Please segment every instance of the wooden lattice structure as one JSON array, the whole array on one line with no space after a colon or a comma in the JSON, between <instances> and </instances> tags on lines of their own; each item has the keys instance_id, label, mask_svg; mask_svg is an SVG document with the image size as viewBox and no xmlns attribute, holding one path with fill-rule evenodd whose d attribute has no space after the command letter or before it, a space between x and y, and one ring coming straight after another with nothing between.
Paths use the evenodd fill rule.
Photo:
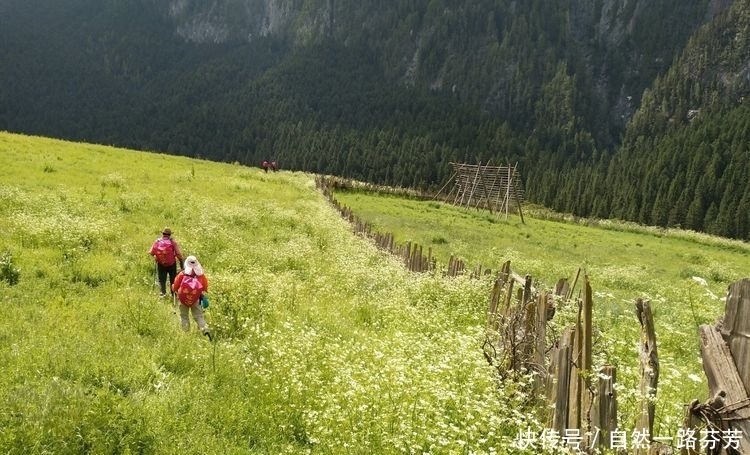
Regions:
<instances>
[{"instance_id":1,"label":"wooden lattice structure","mask_svg":"<svg viewBox=\"0 0 750 455\"><path fill-rule=\"evenodd\" d=\"M486 209L493 213L505 213L506 218L512 204L516 206L523 222L523 216L521 210L521 202L523 198L523 191L520 177L516 165L492 166L479 164L475 165L463 163L450 163L453 169L453 174L440 191L437 198L450 183L454 182L452 189L443 199L455 205L470 208Z\"/></svg>"}]
</instances>

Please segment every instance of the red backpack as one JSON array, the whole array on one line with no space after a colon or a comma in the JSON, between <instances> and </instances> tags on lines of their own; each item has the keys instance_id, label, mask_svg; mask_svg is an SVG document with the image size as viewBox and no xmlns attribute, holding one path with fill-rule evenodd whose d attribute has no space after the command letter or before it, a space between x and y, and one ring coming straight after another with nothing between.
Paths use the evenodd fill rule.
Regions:
<instances>
[{"instance_id":1,"label":"red backpack","mask_svg":"<svg viewBox=\"0 0 750 455\"><path fill-rule=\"evenodd\" d=\"M157 240L154 246L154 252L157 262L161 265L166 267L175 264L175 249L171 239L166 238L162 238Z\"/></svg>"},{"instance_id":2,"label":"red backpack","mask_svg":"<svg viewBox=\"0 0 750 455\"><path fill-rule=\"evenodd\" d=\"M183 275L180 285L177 291L177 296L181 303L187 306L192 306L200 299L203 289L203 285L196 276L190 275Z\"/></svg>"}]
</instances>

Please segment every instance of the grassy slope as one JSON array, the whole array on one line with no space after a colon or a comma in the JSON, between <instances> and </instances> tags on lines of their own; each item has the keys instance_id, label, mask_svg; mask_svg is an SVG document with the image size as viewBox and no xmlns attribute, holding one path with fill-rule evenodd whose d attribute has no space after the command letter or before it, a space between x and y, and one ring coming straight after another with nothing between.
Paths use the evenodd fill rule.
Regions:
<instances>
[{"instance_id":1,"label":"grassy slope","mask_svg":"<svg viewBox=\"0 0 750 455\"><path fill-rule=\"evenodd\" d=\"M0 279L0 294L8 315L0 323L0 402L6 411L0 418L0 451L7 453L133 453L464 453L512 452L508 444L519 428L536 427L527 396L511 383L498 387L479 350L490 282L408 275L395 260L378 253L369 243L350 234L347 226L315 191L309 174L269 173L237 166L0 133L0 251L9 251L22 277L14 287ZM638 327L632 312L632 299L645 296L654 303L662 368L657 412L660 435L674 434L685 401L705 395L694 327L712 320L722 312L724 289L748 269L747 246L690 235L601 229L527 216L525 225L513 216L507 221L438 204L343 193L336 196L377 227L434 248L442 260L452 253L493 268L509 258L518 273L530 273L545 286L583 266L592 278L598 327L597 361L618 364L623 428L631 427L636 401ZM199 255L211 279L212 307L207 316L218 340L212 345L195 333L182 334L168 304L157 299L152 264L145 252L164 224L172 227L186 252ZM693 274L708 279L707 288L694 282Z\"/></svg>"},{"instance_id":2,"label":"grassy slope","mask_svg":"<svg viewBox=\"0 0 750 455\"><path fill-rule=\"evenodd\" d=\"M589 271L618 267L642 269L644 278L656 274L660 280L672 282L698 275L708 279L712 290L722 293L729 280L733 280L750 265L750 244L683 232L658 230L605 222L581 224L553 220L527 213L523 224L518 214L491 214L487 211L465 210L450 205L434 202L425 202L361 192L340 192L335 195L341 204L352 207L355 214L373 224L374 230L395 233L397 242L410 240L433 248L434 253L444 264L452 253L466 260L468 265L482 264L487 267L495 267L510 259L518 272L528 272L543 283L552 284L558 277L572 277L579 266ZM614 291L631 291L623 284L606 286ZM633 282L632 290L642 291L648 288ZM549 267L539 262L551 262ZM552 262L549 256L557 256Z\"/></svg>"},{"instance_id":3,"label":"grassy slope","mask_svg":"<svg viewBox=\"0 0 750 455\"><path fill-rule=\"evenodd\" d=\"M510 259L513 270L522 275L531 274L540 288L552 288L559 277L573 279L579 267L589 276L594 294L595 324L600 330L594 346L599 364L610 363L618 366L618 378L620 382L621 427L634 425L637 399L639 325L632 305L637 298L650 299L654 314L661 367L658 396L656 429L664 436L674 436L682 418L683 406L693 398L706 399L706 386L700 358L697 328L699 324L712 323L724 312L724 300L728 285L748 275L750 268L750 245L689 232L667 231L603 221L590 225L550 219L550 213L525 213L525 225L516 214L494 216L485 211L466 210L443 204L352 191L336 193L335 198L364 220L373 224L374 231L393 233L397 243L412 241L431 248L444 265L452 253L465 260L470 269L477 264L494 269ZM700 285L693 277L705 278L707 286Z\"/></svg>"},{"instance_id":4,"label":"grassy slope","mask_svg":"<svg viewBox=\"0 0 750 455\"><path fill-rule=\"evenodd\" d=\"M0 133L0 250L10 254L21 280L13 286L0 278L0 294L7 316L0 321L0 453L402 453L406 452L461 453L468 447L477 453L504 452L518 429L534 424L534 416L523 411L529 397L508 386L499 388L480 351L488 282L411 275L364 240L351 235L348 227L316 191L310 175L291 173L265 174L254 168ZM153 283L153 264L146 251L164 225L171 226L186 253L198 255L209 276L212 307L206 316L217 338L213 344L194 332L182 333L168 303L158 299Z\"/></svg>"}]
</instances>

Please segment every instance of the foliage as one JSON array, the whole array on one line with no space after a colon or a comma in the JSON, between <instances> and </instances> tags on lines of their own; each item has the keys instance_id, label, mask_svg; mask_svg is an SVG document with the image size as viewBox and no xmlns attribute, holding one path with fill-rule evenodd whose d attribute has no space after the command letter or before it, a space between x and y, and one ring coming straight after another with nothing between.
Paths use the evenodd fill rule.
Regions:
<instances>
[{"instance_id":1,"label":"foliage","mask_svg":"<svg viewBox=\"0 0 750 455\"><path fill-rule=\"evenodd\" d=\"M20 270L14 265L12 252L6 249L0 255L0 281L5 281L9 285L14 285L18 283L20 276Z\"/></svg>"}]
</instances>

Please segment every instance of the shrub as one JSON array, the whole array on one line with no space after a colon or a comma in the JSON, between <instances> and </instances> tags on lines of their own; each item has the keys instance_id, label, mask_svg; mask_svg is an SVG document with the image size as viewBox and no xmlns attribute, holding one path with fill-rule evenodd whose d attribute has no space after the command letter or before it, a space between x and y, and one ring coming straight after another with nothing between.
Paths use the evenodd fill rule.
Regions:
<instances>
[{"instance_id":1,"label":"shrub","mask_svg":"<svg viewBox=\"0 0 750 455\"><path fill-rule=\"evenodd\" d=\"M13 260L12 253L6 249L0 255L0 280L5 281L11 286L17 284L20 278L20 269L14 266Z\"/></svg>"}]
</instances>

